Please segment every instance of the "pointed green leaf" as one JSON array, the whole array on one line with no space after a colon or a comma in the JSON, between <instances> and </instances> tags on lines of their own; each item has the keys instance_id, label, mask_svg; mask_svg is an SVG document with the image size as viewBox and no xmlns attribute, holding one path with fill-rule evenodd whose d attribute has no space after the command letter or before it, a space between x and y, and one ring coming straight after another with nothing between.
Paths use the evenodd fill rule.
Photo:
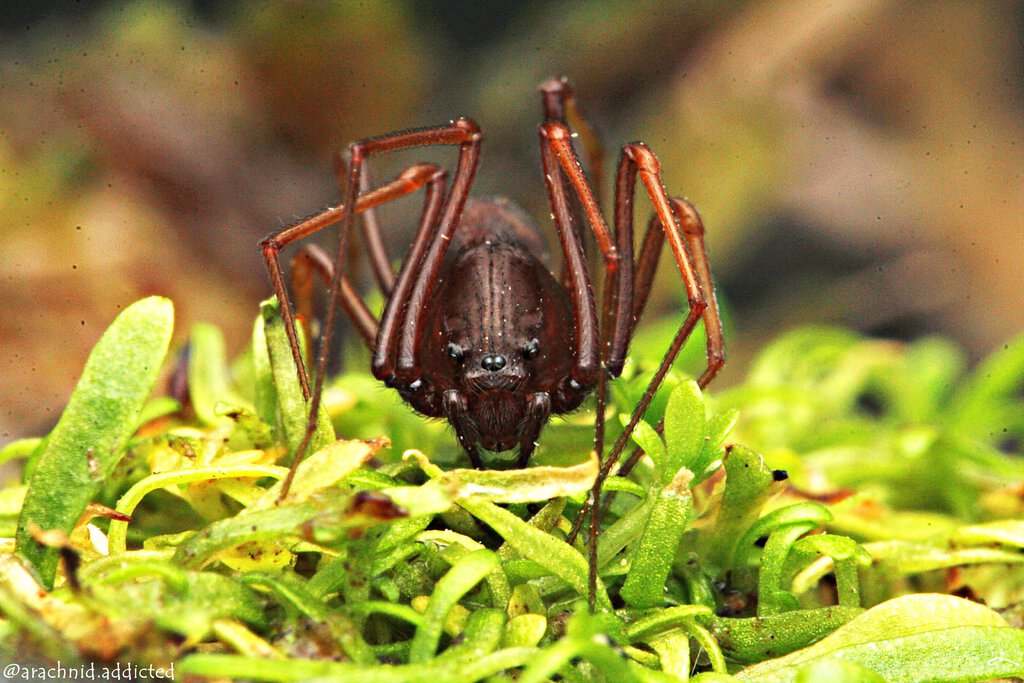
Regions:
<instances>
[{"instance_id":1,"label":"pointed green leaf","mask_svg":"<svg viewBox=\"0 0 1024 683\"><path fill-rule=\"evenodd\" d=\"M867 611L816 644L785 656L755 665L737 674L737 678L747 681L794 681L803 665L824 659L839 658L869 669L892 683L920 681L965 681L1024 676L1024 631L1009 627L999 614L985 606L952 596L931 594L916 594L892 599Z\"/></svg>"},{"instance_id":2,"label":"pointed green leaf","mask_svg":"<svg viewBox=\"0 0 1024 683\"><path fill-rule=\"evenodd\" d=\"M631 435L632 440L653 460L656 475L659 479L668 466L667 461L668 457L665 445L662 439L646 421L639 421ZM623 426L628 422L628 418L623 415Z\"/></svg>"},{"instance_id":3,"label":"pointed green leaf","mask_svg":"<svg viewBox=\"0 0 1024 683\"><path fill-rule=\"evenodd\" d=\"M802 666L796 672L796 683L818 683L826 681L830 683L886 683L885 679L876 673L856 663L836 658L830 659L817 660Z\"/></svg>"},{"instance_id":4,"label":"pointed green leaf","mask_svg":"<svg viewBox=\"0 0 1024 683\"><path fill-rule=\"evenodd\" d=\"M706 428L706 435L699 455L695 460L691 469L695 476L694 484L698 483L714 472L717 468L708 469L710 465L724 456L723 447L725 440L739 419L739 411L731 409L722 413L716 414L708 420Z\"/></svg>"},{"instance_id":5,"label":"pointed green leaf","mask_svg":"<svg viewBox=\"0 0 1024 683\"><path fill-rule=\"evenodd\" d=\"M467 555L453 565L446 575L439 580L432 595L424 616L424 622L417 630L410 649L409 660L412 664L422 663L432 658L435 653L447 615L459 600L488 574L500 566L497 554L485 549L479 549Z\"/></svg>"},{"instance_id":6,"label":"pointed green leaf","mask_svg":"<svg viewBox=\"0 0 1024 683\"><path fill-rule=\"evenodd\" d=\"M256 412L263 421L269 425L275 425L277 421L277 392L272 371L265 331L264 317L260 314L254 321L251 344L251 354L253 373L254 404Z\"/></svg>"},{"instance_id":7,"label":"pointed green leaf","mask_svg":"<svg viewBox=\"0 0 1024 683\"><path fill-rule=\"evenodd\" d=\"M630 569L620 594L631 608L648 608L660 606L664 603L665 584L673 561L693 510L693 501L689 486L693 474L683 468L671 485L659 491L642 536L635 548L630 554Z\"/></svg>"},{"instance_id":8,"label":"pointed green leaf","mask_svg":"<svg viewBox=\"0 0 1024 683\"><path fill-rule=\"evenodd\" d=\"M588 460L569 467L547 466L533 466L522 469L504 470L486 470L462 469L450 470L435 478L434 482L450 492L453 497L503 503L520 503L546 501L556 498L584 493L591 489L599 471L599 463L595 453L591 453Z\"/></svg>"},{"instance_id":9,"label":"pointed green leaf","mask_svg":"<svg viewBox=\"0 0 1024 683\"><path fill-rule=\"evenodd\" d=\"M80 380L63 414L50 436L32 476L18 523L17 552L35 566L47 587L52 586L57 564L57 549L45 547L32 538L32 529L70 531L122 457L124 446L138 425L139 416L153 388L167 352L173 326L173 308L170 300L151 296L128 307L112 323L91 352Z\"/></svg>"},{"instance_id":10,"label":"pointed green leaf","mask_svg":"<svg viewBox=\"0 0 1024 683\"><path fill-rule=\"evenodd\" d=\"M769 488L773 481L772 471L766 464L762 456L742 446L733 446L727 449L723 462L726 473L726 483L721 505L713 529L700 537L698 541L713 564L723 568L729 566L742 535L757 519L769 494Z\"/></svg>"},{"instance_id":11,"label":"pointed green leaf","mask_svg":"<svg viewBox=\"0 0 1024 683\"><path fill-rule=\"evenodd\" d=\"M662 484L667 485L681 468L685 467L691 469L701 453L705 438L706 416L704 404L700 389L694 381L687 381L679 385L670 395L665 415L665 441L668 457L665 469L661 474Z\"/></svg>"},{"instance_id":12,"label":"pointed green leaf","mask_svg":"<svg viewBox=\"0 0 1024 683\"><path fill-rule=\"evenodd\" d=\"M292 453L296 452L304 437L308 420L308 407L302 393L298 374L289 345L283 320L281 316L279 303L273 297L261 303L260 309L274 380L286 440ZM334 430L326 410L321 403L315 434L307 449L307 454L317 451L335 440Z\"/></svg>"},{"instance_id":13,"label":"pointed green leaf","mask_svg":"<svg viewBox=\"0 0 1024 683\"><path fill-rule=\"evenodd\" d=\"M1012 520L1006 519L979 525L963 527L956 531L951 538L952 542L961 546L975 544L996 544L1018 548L1024 548L1024 520Z\"/></svg>"},{"instance_id":14,"label":"pointed green leaf","mask_svg":"<svg viewBox=\"0 0 1024 683\"><path fill-rule=\"evenodd\" d=\"M795 651L817 641L864 612L862 609L834 606L824 608L791 611L779 614L746 618L710 617L708 627L723 650L731 659L744 663L754 663Z\"/></svg>"},{"instance_id":15,"label":"pointed green leaf","mask_svg":"<svg viewBox=\"0 0 1024 683\"><path fill-rule=\"evenodd\" d=\"M773 510L750 526L739 541L736 547L732 566L739 567L751 565L758 554L755 547L755 542L764 536L768 536L774 531L783 527L799 524L813 527L827 523L832 517L828 509L819 503L811 501L804 501Z\"/></svg>"},{"instance_id":16,"label":"pointed green leaf","mask_svg":"<svg viewBox=\"0 0 1024 683\"><path fill-rule=\"evenodd\" d=\"M266 626L267 614L263 604L253 591L232 578L211 572L198 572L179 570L166 566L162 569L174 571L177 575L174 580L151 579L111 585L106 583L93 585L91 589L96 600L111 610L134 619L151 619L162 628L180 633L194 640L203 639L211 630L216 619L235 618L259 626Z\"/></svg>"}]
</instances>

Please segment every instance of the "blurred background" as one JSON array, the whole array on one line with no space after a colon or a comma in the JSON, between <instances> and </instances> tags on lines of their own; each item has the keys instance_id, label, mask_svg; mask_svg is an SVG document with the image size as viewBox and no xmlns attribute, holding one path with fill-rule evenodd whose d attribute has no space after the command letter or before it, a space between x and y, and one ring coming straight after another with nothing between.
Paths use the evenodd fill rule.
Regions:
<instances>
[{"instance_id":1,"label":"blurred background","mask_svg":"<svg viewBox=\"0 0 1024 683\"><path fill-rule=\"evenodd\" d=\"M339 200L334 157L352 139L471 115L486 132L476 192L515 198L550 230L538 149L539 83L551 74L571 77L586 114L607 145L610 177L620 143L644 139L660 157L669 191L692 199L704 216L718 292L730 309L729 364L719 379L725 385L743 377L745 362L760 345L783 330L811 321L848 325L873 335L910 339L934 333L953 337L975 360L1024 328L1024 3L999 1L793 0L683 2L679 0L468 3L410 0L403 2L7 2L0 23L0 443L47 430L57 418L95 341L120 309L146 294L170 295L176 303L179 340L197 319L220 325L234 353L247 341L257 303L271 293L256 243L261 237ZM648 319L679 311L679 275L664 261ZM417 198L389 206L381 218L398 246L407 238L419 211ZM411 162L453 160L453 151L414 150L375 166L375 179L387 179Z\"/></svg>"}]
</instances>

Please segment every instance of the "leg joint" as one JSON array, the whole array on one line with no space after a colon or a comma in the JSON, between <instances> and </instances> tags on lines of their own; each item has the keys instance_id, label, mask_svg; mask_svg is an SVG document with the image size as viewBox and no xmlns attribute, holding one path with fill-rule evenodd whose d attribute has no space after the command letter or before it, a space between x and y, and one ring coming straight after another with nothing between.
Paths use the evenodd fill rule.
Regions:
<instances>
[{"instance_id":1,"label":"leg joint","mask_svg":"<svg viewBox=\"0 0 1024 683\"><path fill-rule=\"evenodd\" d=\"M264 254L276 256L281 250L281 244L277 237L277 233L270 235L260 241L259 245Z\"/></svg>"},{"instance_id":2,"label":"leg joint","mask_svg":"<svg viewBox=\"0 0 1024 683\"><path fill-rule=\"evenodd\" d=\"M637 165L641 172L659 174L660 172L660 163L657 158L647 145L641 142L626 144L623 148L623 154Z\"/></svg>"},{"instance_id":3,"label":"leg joint","mask_svg":"<svg viewBox=\"0 0 1024 683\"><path fill-rule=\"evenodd\" d=\"M559 94L566 97L572 96L573 92L572 88L567 79L563 76L561 77L552 77L546 80L539 85L538 90L545 95L550 94Z\"/></svg>"},{"instance_id":4,"label":"leg joint","mask_svg":"<svg viewBox=\"0 0 1024 683\"><path fill-rule=\"evenodd\" d=\"M544 420L551 412L551 400L550 395L546 392L538 392L532 395L528 408L530 415Z\"/></svg>"},{"instance_id":5,"label":"leg joint","mask_svg":"<svg viewBox=\"0 0 1024 683\"><path fill-rule=\"evenodd\" d=\"M363 141L357 141L349 144L347 148L347 156L349 167L351 167L363 160L366 155L367 144Z\"/></svg>"},{"instance_id":6,"label":"leg joint","mask_svg":"<svg viewBox=\"0 0 1024 683\"><path fill-rule=\"evenodd\" d=\"M541 136L546 139L558 141L567 141L571 140L571 133L566 125L558 121L550 120L552 121L546 121L540 125Z\"/></svg>"},{"instance_id":7,"label":"leg joint","mask_svg":"<svg viewBox=\"0 0 1024 683\"><path fill-rule=\"evenodd\" d=\"M463 133L466 136L463 142L468 142L472 143L479 142L482 138L482 130L476 122L467 117L460 117L452 122L452 126Z\"/></svg>"},{"instance_id":8,"label":"leg joint","mask_svg":"<svg viewBox=\"0 0 1024 683\"><path fill-rule=\"evenodd\" d=\"M695 318L700 317L708 307L708 302L703 293L697 295L688 297L688 304L691 316Z\"/></svg>"},{"instance_id":9,"label":"leg joint","mask_svg":"<svg viewBox=\"0 0 1024 683\"><path fill-rule=\"evenodd\" d=\"M603 256L607 270L611 273L617 272L622 261L622 257L621 253L615 245L611 245L603 252Z\"/></svg>"},{"instance_id":10,"label":"leg joint","mask_svg":"<svg viewBox=\"0 0 1024 683\"><path fill-rule=\"evenodd\" d=\"M442 405L446 415L450 418L461 415L467 411L467 402L465 397L457 389L450 389L442 392Z\"/></svg>"},{"instance_id":11,"label":"leg joint","mask_svg":"<svg viewBox=\"0 0 1024 683\"><path fill-rule=\"evenodd\" d=\"M562 385L562 393L570 393L574 395L583 395L588 394L596 382L599 366L595 364L581 363L573 371L571 375Z\"/></svg>"},{"instance_id":12,"label":"leg joint","mask_svg":"<svg viewBox=\"0 0 1024 683\"><path fill-rule=\"evenodd\" d=\"M625 362L624 358L611 360L604 366L604 370L609 380L613 380L619 377L623 370Z\"/></svg>"},{"instance_id":13,"label":"leg joint","mask_svg":"<svg viewBox=\"0 0 1024 683\"><path fill-rule=\"evenodd\" d=\"M673 196L670 201L683 230L685 234L693 236L703 236L705 232L702 220L697 210L692 203L687 200Z\"/></svg>"}]
</instances>

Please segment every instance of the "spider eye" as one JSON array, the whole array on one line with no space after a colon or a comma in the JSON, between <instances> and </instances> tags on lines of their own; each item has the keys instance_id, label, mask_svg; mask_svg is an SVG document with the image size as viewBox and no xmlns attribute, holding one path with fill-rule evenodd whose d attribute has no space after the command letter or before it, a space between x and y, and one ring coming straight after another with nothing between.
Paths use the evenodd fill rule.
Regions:
<instances>
[{"instance_id":1,"label":"spider eye","mask_svg":"<svg viewBox=\"0 0 1024 683\"><path fill-rule=\"evenodd\" d=\"M448 356L456 362L461 362L464 358L464 350L460 345L453 343L448 343L446 351Z\"/></svg>"},{"instance_id":2,"label":"spider eye","mask_svg":"<svg viewBox=\"0 0 1024 683\"><path fill-rule=\"evenodd\" d=\"M536 358L539 354L540 348L539 341L535 338L529 341L524 348L523 352L526 358L531 359Z\"/></svg>"}]
</instances>

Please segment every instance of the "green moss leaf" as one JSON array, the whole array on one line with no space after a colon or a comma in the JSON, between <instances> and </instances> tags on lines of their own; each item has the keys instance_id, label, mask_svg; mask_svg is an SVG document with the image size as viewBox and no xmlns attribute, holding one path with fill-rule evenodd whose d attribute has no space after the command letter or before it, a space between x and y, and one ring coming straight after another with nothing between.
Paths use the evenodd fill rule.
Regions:
<instances>
[{"instance_id":1,"label":"green moss leaf","mask_svg":"<svg viewBox=\"0 0 1024 683\"><path fill-rule=\"evenodd\" d=\"M462 500L459 504L496 531L512 547L526 557L545 567L550 572L567 582L581 596L587 596L588 574L587 562L579 552L561 540L536 528L502 508L490 503ZM603 586L598 580L597 604L600 609L611 609L611 603Z\"/></svg>"},{"instance_id":2,"label":"green moss leaf","mask_svg":"<svg viewBox=\"0 0 1024 683\"><path fill-rule=\"evenodd\" d=\"M693 474L683 468L671 485L659 491L641 538L630 556L630 569L620 594L629 606L637 608L648 608L660 606L664 603L665 584L673 561L693 510L693 502L689 487Z\"/></svg>"},{"instance_id":3,"label":"green moss leaf","mask_svg":"<svg viewBox=\"0 0 1024 683\"><path fill-rule=\"evenodd\" d=\"M277 419L277 391L273 375L265 331L264 316L260 315L254 320L250 351L253 379L253 394L252 398L256 412L267 425L276 425Z\"/></svg>"},{"instance_id":4,"label":"green moss leaf","mask_svg":"<svg viewBox=\"0 0 1024 683\"><path fill-rule=\"evenodd\" d=\"M348 538L349 533L401 516L386 497L377 494L369 499L359 494L332 489L311 496L302 502L246 512L214 522L189 538L177 547L173 559L175 563L189 568L200 567L215 559L219 554L247 543L273 543L290 546L298 539L329 545Z\"/></svg>"},{"instance_id":5,"label":"green moss leaf","mask_svg":"<svg viewBox=\"0 0 1024 683\"><path fill-rule=\"evenodd\" d=\"M497 554L485 549L481 549L470 553L454 564L447 574L439 580L425 612L423 624L418 628L410 649L409 659L412 664L422 663L432 658L436 649L448 614L459 600L488 574L498 568L499 562Z\"/></svg>"},{"instance_id":6,"label":"green moss leaf","mask_svg":"<svg viewBox=\"0 0 1024 683\"><path fill-rule=\"evenodd\" d=\"M288 342L284 324L276 298L272 298L261 303L260 308L278 403L285 439L292 454L297 450L305 435L309 413L306 401L303 396L297 372ZM316 430L306 452L315 452L335 440L334 430L325 408L321 405Z\"/></svg>"},{"instance_id":7,"label":"green moss leaf","mask_svg":"<svg viewBox=\"0 0 1024 683\"><path fill-rule=\"evenodd\" d=\"M512 470L479 470L463 469L451 470L435 478L434 482L451 492L454 497L501 503L521 503L545 501L560 497L576 495L590 490L598 474L599 464L596 455L591 452L591 457L579 464L567 467L537 466Z\"/></svg>"},{"instance_id":8,"label":"green moss leaf","mask_svg":"<svg viewBox=\"0 0 1024 683\"><path fill-rule=\"evenodd\" d=\"M694 381L688 381L679 385L670 395L665 414L665 441L668 457L665 470L661 474L662 485L667 485L681 468L685 467L691 470L704 445L706 417L704 404L700 389Z\"/></svg>"},{"instance_id":9,"label":"green moss leaf","mask_svg":"<svg viewBox=\"0 0 1024 683\"><path fill-rule=\"evenodd\" d=\"M488 502L469 498L457 501L459 505L503 537L509 546L526 558L537 563L567 583L583 597L588 594L588 561L574 548L558 538L521 519L508 510ZM432 479L443 476L442 471L419 453L415 453L420 466ZM602 583L598 579L597 606L604 610L611 611L611 602Z\"/></svg>"},{"instance_id":10,"label":"green moss leaf","mask_svg":"<svg viewBox=\"0 0 1024 683\"><path fill-rule=\"evenodd\" d=\"M695 474L695 483L699 483L717 468L709 468L711 464L723 457L723 444L739 418L739 412L731 409L707 419L706 435L699 455L694 461L690 468Z\"/></svg>"},{"instance_id":11,"label":"green moss leaf","mask_svg":"<svg viewBox=\"0 0 1024 683\"><path fill-rule=\"evenodd\" d=\"M952 537L952 542L959 545L980 544L996 544L1018 548L1024 548L1024 520L1001 520L980 525L964 527L958 530Z\"/></svg>"},{"instance_id":12,"label":"green moss leaf","mask_svg":"<svg viewBox=\"0 0 1024 683\"><path fill-rule=\"evenodd\" d=\"M157 578L117 585L96 585L92 587L96 599L111 611L135 619L141 617L152 619L160 627L179 633L194 641L204 638L211 630L215 620L221 618L235 618L256 626L264 626L268 620L263 604L251 590L231 578L210 572L179 571L175 580L169 581Z\"/></svg>"},{"instance_id":13,"label":"green moss leaf","mask_svg":"<svg viewBox=\"0 0 1024 683\"><path fill-rule=\"evenodd\" d=\"M650 457L654 464L655 472L660 474L668 469L668 453L664 442L655 430L646 421L639 421L631 435L632 440ZM628 423L628 418L623 416L623 424Z\"/></svg>"},{"instance_id":14,"label":"green moss leaf","mask_svg":"<svg viewBox=\"0 0 1024 683\"><path fill-rule=\"evenodd\" d=\"M13 441L0 448L0 464L17 459L28 458L44 441L40 438L26 438Z\"/></svg>"},{"instance_id":15,"label":"green moss leaf","mask_svg":"<svg viewBox=\"0 0 1024 683\"><path fill-rule=\"evenodd\" d=\"M744 532L736 547L733 566L738 567L754 564L760 553L755 544L760 538L768 536L776 530L795 525L805 526L810 528L827 523L832 517L827 508L816 502L806 501L773 510L759 519ZM786 551L788 555L788 545Z\"/></svg>"},{"instance_id":16,"label":"green moss leaf","mask_svg":"<svg viewBox=\"0 0 1024 683\"><path fill-rule=\"evenodd\" d=\"M351 441L339 440L330 443L304 459L296 469L288 495L283 501L279 500L283 482L279 481L272 486L257 500L249 506L248 511L269 508L279 503L302 502L315 492L334 486L343 480L350 474L369 460L381 446L381 442Z\"/></svg>"},{"instance_id":17,"label":"green moss leaf","mask_svg":"<svg viewBox=\"0 0 1024 683\"><path fill-rule=\"evenodd\" d=\"M727 477L725 491L713 530L703 535L698 541L711 561L719 567L729 567L742 534L756 521L769 494L769 488L773 481L772 471L767 465L761 455L741 446L734 446L728 449L723 461Z\"/></svg>"},{"instance_id":18,"label":"green moss leaf","mask_svg":"<svg viewBox=\"0 0 1024 683\"><path fill-rule=\"evenodd\" d=\"M57 565L57 549L45 547L32 538L32 529L59 530L68 534L121 458L125 445L137 426L139 416L154 385L167 351L173 326L173 308L169 299L151 297L135 303L122 312L103 335L91 353L79 382L61 418L51 434L29 482L29 487L18 523L17 552L34 565L47 586L52 585Z\"/></svg>"},{"instance_id":19,"label":"green moss leaf","mask_svg":"<svg viewBox=\"0 0 1024 683\"><path fill-rule=\"evenodd\" d=\"M520 648L502 649L483 656L472 654L458 658L437 658L425 664L363 667L352 664L321 660L299 659L280 661L232 655L206 654L194 654L181 661L176 671L213 678L290 682L307 682L317 680L333 680L348 683L436 683L443 680L458 683L476 681L495 675L504 670L522 666L536 659L540 651L536 648Z\"/></svg>"},{"instance_id":20,"label":"green moss leaf","mask_svg":"<svg viewBox=\"0 0 1024 683\"><path fill-rule=\"evenodd\" d=\"M736 678L747 681L794 681L804 665L821 660L838 658L866 668L893 683L920 681L964 681L1006 677L1018 677L1024 674L1024 631L1010 628L999 614L979 604L951 596L931 594L917 594L892 599L862 614L816 644L785 656L755 665L739 673Z\"/></svg>"},{"instance_id":21,"label":"green moss leaf","mask_svg":"<svg viewBox=\"0 0 1024 683\"><path fill-rule=\"evenodd\" d=\"M962 431L983 438L994 431L1000 434L1003 427L1019 436L1024 425L1020 409L1021 397L1019 393L1024 372L1024 336L1007 343L1004 347L987 358L975 371L967 383L957 393L952 402L950 414L956 426Z\"/></svg>"},{"instance_id":22,"label":"green moss leaf","mask_svg":"<svg viewBox=\"0 0 1024 683\"><path fill-rule=\"evenodd\" d=\"M871 670L855 663L836 658L819 660L806 664L798 669L795 679L797 683L817 683L821 682L836 683L887 683L884 678Z\"/></svg>"},{"instance_id":23,"label":"green moss leaf","mask_svg":"<svg viewBox=\"0 0 1024 683\"><path fill-rule=\"evenodd\" d=\"M190 398L197 417L205 424L212 426L228 423L228 419L218 413L216 407L218 403L229 399L229 379L227 369L227 359L224 338L219 328L206 323L197 323L192 328L189 339L188 384Z\"/></svg>"},{"instance_id":24,"label":"green moss leaf","mask_svg":"<svg viewBox=\"0 0 1024 683\"><path fill-rule=\"evenodd\" d=\"M914 543L899 541L878 541L864 544L864 547L871 556L875 564L888 574L907 575L960 566L980 564L998 564L1017 565L1024 564L1024 557L1021 553L1003 548L987 547L971 547L950 549L922 543Z\"/></svg>"},{"instance_id":25,"label":"green moss leaf","mask_svg":"<svg viewBox=\"0 0 1024 683\"><path fill-rule=\"evenodd\" d=\"M737 662L752 663L790 653L814 643L865 611L861 609L834 606L809 610L798 610L775 615L744 618L711 617L707 626L726 654Z\"/></svg>"}]
</instances>

